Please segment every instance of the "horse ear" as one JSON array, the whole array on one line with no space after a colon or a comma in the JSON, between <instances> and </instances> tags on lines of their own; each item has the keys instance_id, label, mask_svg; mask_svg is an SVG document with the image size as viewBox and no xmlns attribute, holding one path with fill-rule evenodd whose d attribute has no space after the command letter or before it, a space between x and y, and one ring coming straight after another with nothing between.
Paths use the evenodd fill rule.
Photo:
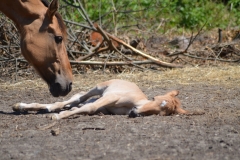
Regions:
<instances>
[{"instance_id":1,"label":"horse ear","mask_svg":"<svg viewBox=\"0 0 240 160\"><path fill-rule=\"evenodd\" d=\"M51 20L52 18L55 14L57 11L59 7L59 1L57 0L52 0L51 4L49 6L47 11L47 15L48 15Z\"/></svg>"}]
</instances>

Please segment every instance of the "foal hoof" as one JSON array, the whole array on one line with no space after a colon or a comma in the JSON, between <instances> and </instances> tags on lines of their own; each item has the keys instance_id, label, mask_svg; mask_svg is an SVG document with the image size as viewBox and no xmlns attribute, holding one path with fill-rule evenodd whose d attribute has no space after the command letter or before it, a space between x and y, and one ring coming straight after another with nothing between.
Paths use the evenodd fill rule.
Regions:
<instances>
[{"instance_id":1,"label":"foal hoof","mask_svg":"<svg viewBox=\"0 0 240 160\"><path fill-rule=\"evenodd\" d=\"M23 112L23 111L21 107L21 103L18 103L14 104L12 108L14 112Z\"/></svg>"},{"instance_id":2,"label":"foal hoof","mask_svg":"<svg viewBox=\"0 0 240 160\"><path fill-rule=\"evenodd\" d=\"M193 115L202 115L206 113L203 111L195 111L194 113L193 111Z\"/></svg>"},{"instance_id":3,"label":"foal hoof","mask_svg":"<svg viewBox=\"0 0 240 160\"><path fill-rule=\"evenodd\" d=\"M56 114L52 115L51 119L54 120L60 120L59 116L57 115L59 114Z\"/></svg>"},{"instance_id":4,"label":"foal hoof","mask_svg":"<svg viewBox=\"0 0 240 160\"><path fill-rule=\"evenodd\" d=\"M72 111L78 109L78 107L73 107L69 110Z\"/></svg>"}]
</instances>

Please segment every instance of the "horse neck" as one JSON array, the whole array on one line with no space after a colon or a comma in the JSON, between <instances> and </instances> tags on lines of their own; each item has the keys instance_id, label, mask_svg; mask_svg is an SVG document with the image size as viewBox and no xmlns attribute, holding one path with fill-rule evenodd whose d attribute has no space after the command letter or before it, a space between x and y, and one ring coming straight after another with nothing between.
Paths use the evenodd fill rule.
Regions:
<instances>
[{"instance_id":1,"label":"horse neck","mask_svg":"<svg viewBox=\"0 0 240 160\"><path fill-rule=\"evenodd\" d=\"M0 11L3 13L15 23L17 27L20 31L22 30L23 26L30 24L31 22L45 14L47 9L40 0L29 0L25 1L21 0L0 0Z\"/></svg>"}]
</instances>

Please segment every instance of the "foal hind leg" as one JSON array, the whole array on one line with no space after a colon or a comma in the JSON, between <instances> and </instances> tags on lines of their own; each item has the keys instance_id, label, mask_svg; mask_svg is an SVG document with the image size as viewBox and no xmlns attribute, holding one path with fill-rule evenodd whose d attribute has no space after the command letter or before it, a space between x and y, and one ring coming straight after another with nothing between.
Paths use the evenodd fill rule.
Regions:
<instances>
[{"instance_id":1,"label":"foal hind leg","mask_svg":"<svg viewBox=\"0 0 240 160\"><path fill-rule=\"evenodd\" d=\"M13 106L12 109L17 112L32 111L46 110L46 111L50 112L61 109L65 106L68 105L72 106L77 105L80 103L80 98L85 94L83 93L78 93L71 97L69 100L61 102L56 102L52 104L47 104L31 103L30 104L24 103L18 103Z\"/></svg>"}]
</instances>

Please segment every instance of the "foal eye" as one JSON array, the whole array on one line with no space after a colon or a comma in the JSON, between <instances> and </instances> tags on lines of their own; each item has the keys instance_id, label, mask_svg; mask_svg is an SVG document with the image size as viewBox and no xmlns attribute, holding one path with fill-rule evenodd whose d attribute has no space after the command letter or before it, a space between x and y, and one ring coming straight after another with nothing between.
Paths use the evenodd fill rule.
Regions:
<instances>
[{"instance_id":1,"label":"foal eye","mask_svg":"<svg viewBox=\"0 0 240 160\"><path fill-rule=\"evenodd\" d=\"M62 42L63 38L62 36L55 36L55 42L58 44Z\"/></svg>"}]
</instances>

